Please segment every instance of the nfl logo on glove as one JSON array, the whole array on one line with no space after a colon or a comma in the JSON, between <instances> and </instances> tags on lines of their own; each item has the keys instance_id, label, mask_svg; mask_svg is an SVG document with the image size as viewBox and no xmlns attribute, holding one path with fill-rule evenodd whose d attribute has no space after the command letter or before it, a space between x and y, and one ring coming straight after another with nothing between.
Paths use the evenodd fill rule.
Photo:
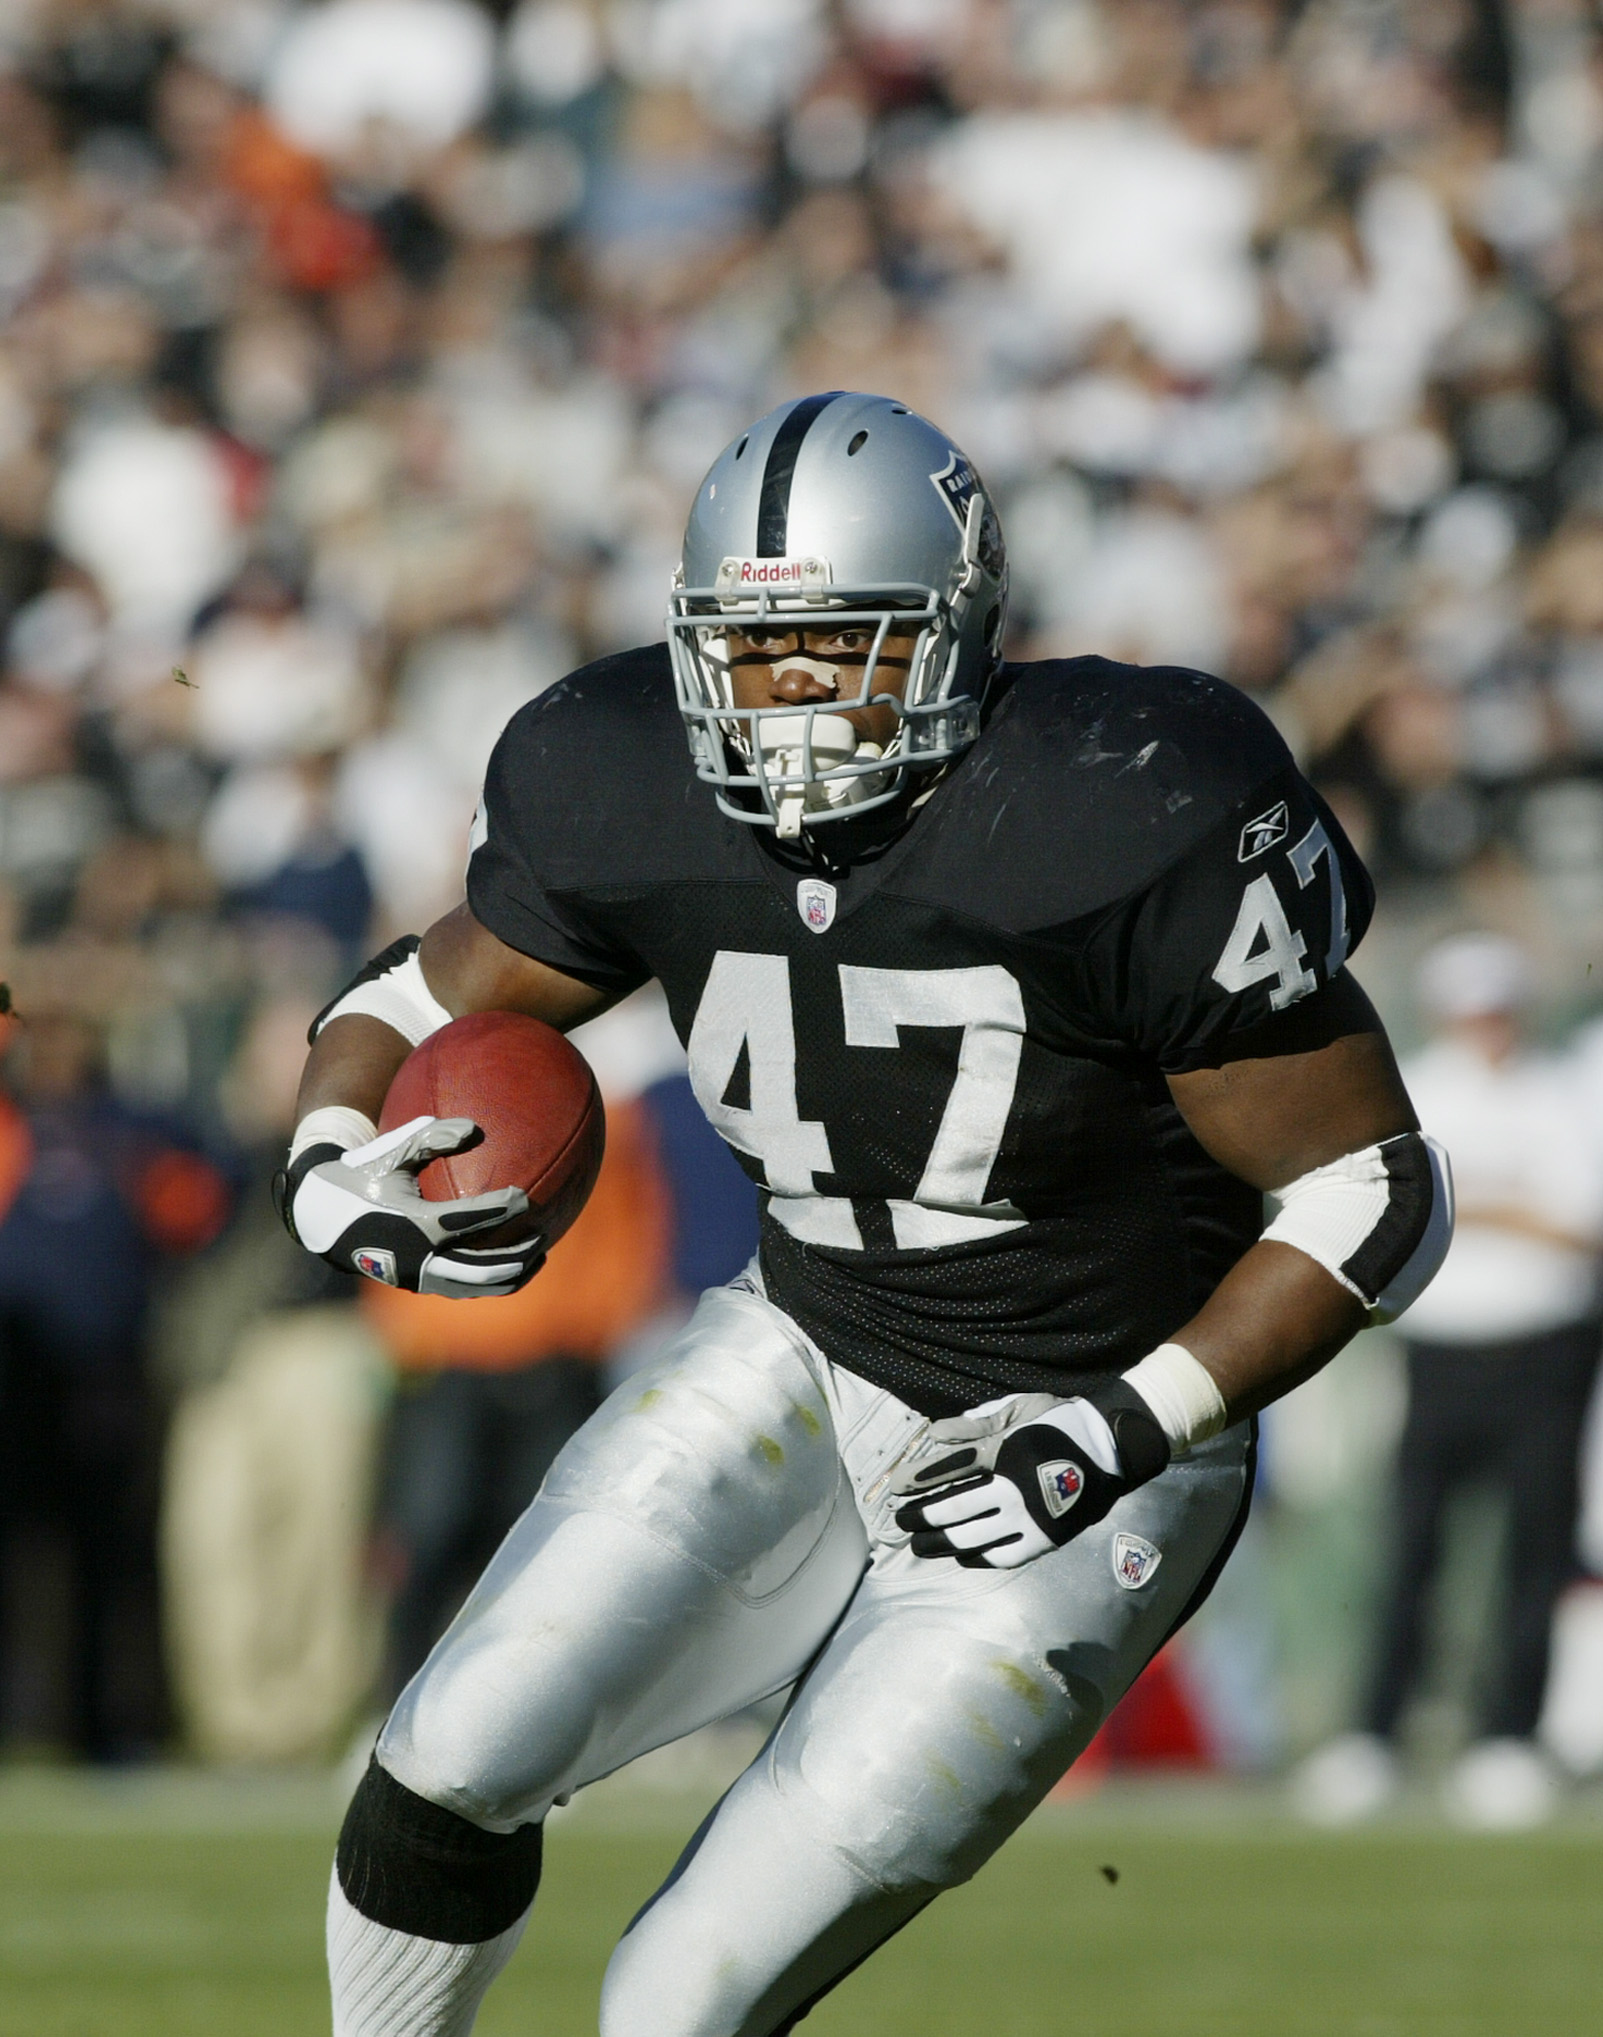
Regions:
<instances>
[{"instance_id":1,"label":"nfl logo on glove","mask_svg":"<svg viewBox=\"0 0 1603 2037\"><path fill-rule=\"evenodd\" d=\"M1061 1460L1039 1466L1038 1475L1043 1498L1048 1511L1054 1518L1061 1517L1079 1500L1084 1484L1084 1475L1079 1465L1071 1461Z\"/></svg>"}]
</instances>

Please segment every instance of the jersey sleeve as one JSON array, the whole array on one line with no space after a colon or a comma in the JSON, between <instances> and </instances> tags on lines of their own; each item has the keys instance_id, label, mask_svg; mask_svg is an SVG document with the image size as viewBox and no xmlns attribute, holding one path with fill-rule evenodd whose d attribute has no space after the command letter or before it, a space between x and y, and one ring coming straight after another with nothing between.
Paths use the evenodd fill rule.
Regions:
<instances>
[{"instance_id":1,"label":"jersey sleeve","mask_svg":"<svg viewBox=\"0 0 1603 2037\"><path fill-rule=\"evenodd\" d=\"M1370 923L1374 897L1371 880L1332 812L1289 764L1277 777L1260 785L1140 894L1117 908L1099 932L1096 974L1118 1005L1108 1016L1111 1030L1171 1075L1248 1054L1293 1050L1308 1043L1312 1015Z\"/></svg>"},{"instance_id":2,"label":"jersey sleeve","mask_svg":"<svg viewBox=\"0 0 1603 2037\"><path fill-rule=\"evenodd\" d=\"M609 994L623 995L648 981L652 971L586 907L580 885L554 886L542 873L547 863L542 837L560 829L585 791L551 768L549 755L529 739L529 709L514 717L493 751L471 840L466 889L469 906L476 920L513 949Z\"/></svg>"}]
</instances>

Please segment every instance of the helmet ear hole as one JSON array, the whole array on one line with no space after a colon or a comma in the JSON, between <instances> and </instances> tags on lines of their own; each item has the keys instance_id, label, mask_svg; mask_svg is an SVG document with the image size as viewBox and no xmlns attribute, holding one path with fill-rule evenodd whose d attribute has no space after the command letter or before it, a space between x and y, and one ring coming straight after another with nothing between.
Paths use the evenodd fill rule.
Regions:
<instances>
[{"instance_id":1,"label":"helmet ear hole","mask_svg":"<svg viewBox=\"0 0 1603 2037\"><path fill-rule=\"evenodd\" d=\"M853 437L847 447L847 457L854 456L866 442L869 435L866 430L859 430Z\"/></svg>"},{"instance_id":2,"label":"helmet ear hole","mask_svg":"<svg viewBox=\"0 0 1603 2037\"><path fill-rule=\"evenodd\" d=\"M735 460L741 459L749 443L749 433L741 438L735 452Z\"/></svg>"}]
</instances>

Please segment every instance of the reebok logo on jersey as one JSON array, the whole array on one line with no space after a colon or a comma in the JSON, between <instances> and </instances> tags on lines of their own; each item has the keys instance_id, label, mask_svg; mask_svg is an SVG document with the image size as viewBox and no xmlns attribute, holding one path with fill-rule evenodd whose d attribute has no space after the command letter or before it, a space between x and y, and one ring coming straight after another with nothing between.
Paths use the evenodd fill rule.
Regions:
<instances>
[{"instance_id":1,"label":"reebok logo on jersey","mask_svg":"<svg viewBox=\"0 0 1603 2037\"><path fill-rule=\"evenodd\" d=\"M824 880L808 878L798 881L797 894L797 909L802 920L813 932L822 933L829 929L835 916L837 903L837 892L833 885Z\"/></svg>"},{"instance_id":2,"label":"reebok logo on jersey","mask_svg":"<svg viewBox=\"0 0 1603 2037\"><path fill-rule=\"evenodd\" d=\"M1078 1464L1067 1460L1060 1460L1038 1466L1038 1476L1043 1499L1049 1514L1055 1519L1068 1512L1080 1497L1084 1486L1084 1472Z\"/></svg>"},{"instance_id":3,"label":"reebok logo on jersey","mask_svg":"<svg viewBox=\"0 0 1603 2037\"><path fill-rule=\"evenodd\" d=\"M1283 840L1289 832L1289 815L1287 803L1282 800L1246 825L1242 830L1237 861L1244 863L1255 858Z\"/></svg>"},{"instance_id":4,"label":"reebok logo on jersey","mask_svg":"<svg viewBox=\"0 0 1603 2037\"><path fill-rule=\"evenodd\" d=\"M727 556L720 562L715 583L716 591L721 595L769 591L801 591L829 585L833 576L828 561L816 556L774 558Z\"/></svg>"},{"instance_id":5,"label":"reebok logo on jersey","mask_svg":"<svg viewBox=\"0 0 1603 2037\"><path fill-rule=\"evenodd\" d=\"M384 1248L359 1248L352 1255L356 1270L367 1277L383 1284L398 1286L396 1257L392 1251Z\"/></svg>"},{"instance_id":6,"label":"reebok logo on jersey","mask_svg":"<svg viewBox=\"0 0 1603 2037\"><path fill-rule=\"evenodd\" d=\"M1124 1589L1133 1591L1141 1588L1151 1579L1162 1559L1160 1550L1144 1538L1121 1531L1115 1537L1112 1552L1112 1565L1116 1582Z\"/></svg>"}]
</instances>

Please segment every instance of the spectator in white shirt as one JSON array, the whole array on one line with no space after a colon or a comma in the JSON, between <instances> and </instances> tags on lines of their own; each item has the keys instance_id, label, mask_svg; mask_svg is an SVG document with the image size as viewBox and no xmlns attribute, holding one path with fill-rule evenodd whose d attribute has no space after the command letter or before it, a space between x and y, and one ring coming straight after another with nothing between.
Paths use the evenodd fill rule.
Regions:
<instances>
[{"instance_id":1,"label":"spectator in white shirt","mask_svg":"<svg viewBox=\"0 0 1603 2037\"><path fill-rule=\"evenodd\" d=\"M1448 1777L1448 1808L1466 1824L1510 1826L1539 1822L1553 1806L1554 1784L1533 1742L1547 1680L1553 1608L1574 1566L1580 1436L1600 1349L1595 1256L1603 1225L1603 1170L1590 1123L1563 1062L1526 1045L1522 1018L1532 993L1532 969L1522 949L1499 937L1471 933L1443 942L1425 957L1421 996L1438 1030L1431 1044L1403 1069L1417 1111L1452 1156L1458 1222L1447 1260L1429 1288L1399 1322L1407 1356L1408 1402L1396 1469L1395 1519L1376 1658L1361 1731L1314 1755L1300 1779L1305 1809L1337 1823L1378 1809L1397 1787L1396 1733L1420 1666L1430 1588L1440 1567L1443 1520L1452 1497L1469 1482L1495 1483L1508 1502L1505 1572L1491 1673L1480 1701L1479 1736Z\"/></svg>"}]
</instances>

